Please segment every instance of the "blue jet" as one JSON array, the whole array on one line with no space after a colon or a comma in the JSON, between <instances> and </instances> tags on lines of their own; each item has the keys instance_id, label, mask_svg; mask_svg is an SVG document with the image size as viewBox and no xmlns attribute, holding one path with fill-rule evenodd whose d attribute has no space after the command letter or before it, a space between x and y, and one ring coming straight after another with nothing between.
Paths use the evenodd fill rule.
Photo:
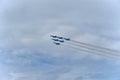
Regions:
<instances>
[{"instance_id":1,"label":"blue jet","mask_svg":"<svg viewBox=\"0 0 120 80\"><path fill-rule=\"evenodd\" d=\"M70 41L70 38L64 38L64 40Z\"/></svg>"},{"instance_id":2,"label":"blue jet","mask_svg":"<svg viewBox=\"0 0 120 80\"><path fill-rule=\"evenodd\" d=\"M65 41L63 40L58 40L58 41L63 43Z\"/></svg>"},{"instance_id":3,"label":"blue jet","mask_svg":"<svg viewBox=\"0 0 120 80\"><path fill-rule=\"evenodd\" d=\"M57 39L52 39L52 40L56 41L60 41Z\"/></svg>"},{"instance_id":4,"label":"blue jet","mask_svg":"<svg viewBox=\"0 0 120 80\"><path fill-rule=\"evenodd\" d=\"M62 37L58 37L56 38L63 39L63 37Z\"/></svg>"},{"instance_id":5,"label":"blue jet","mask_svg":"<svg viewBox=\"0 0 120 80\"><path fill-rule=\"evenodd\" d=\"M50 35L50 37L55 38L56 38L58 37L54 35Z\"/></svg>"},{"instance_id":6,"label":"blue jet","mask_svg":"<svg viewBox=\"0 0 120 80\"><path fill-rule=\"evenodd\" d=\"M60 43L53 42L55 43L53 44L60 45Z\"/></svg>"}]
</instances>

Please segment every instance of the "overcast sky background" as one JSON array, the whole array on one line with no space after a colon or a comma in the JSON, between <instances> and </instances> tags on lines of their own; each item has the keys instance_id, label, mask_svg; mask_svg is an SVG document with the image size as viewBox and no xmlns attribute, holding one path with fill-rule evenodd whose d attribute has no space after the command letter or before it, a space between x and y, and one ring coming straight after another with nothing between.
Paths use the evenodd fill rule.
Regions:
<instances>
[{"instance_id":1,"label":"overcast sky background","mask_svg":"<svg viewBox=\"0 0 120 80\"><path fill-rule=\"evenodd\" d=\"M118 50L120 49L120 0L0 0L0 80L120 80L120 59L116 59L108 58L101 56L90 54L80 51L70 49L65 46L58 46L54 45L50 39L49 35L52 34L62 36L69 37L75 40L93 44L96 45L102 46L113 49Z\"/></svg>"}]
</instances>

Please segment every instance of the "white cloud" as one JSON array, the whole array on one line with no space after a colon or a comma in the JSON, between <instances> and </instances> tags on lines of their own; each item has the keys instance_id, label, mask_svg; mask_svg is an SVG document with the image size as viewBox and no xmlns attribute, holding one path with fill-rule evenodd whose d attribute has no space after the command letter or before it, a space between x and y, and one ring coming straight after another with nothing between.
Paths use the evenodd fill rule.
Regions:
<instances>
[{"instance_id":1,"label":"white cloud","mask_svg":"<svg viewBox=\"0 0 120 80\"><path fill-rule=\"evenodd\" d=\"M66 50L59 47L53 46L52 47L52 43L50 41L49 35L52 34L63 36L67 36L72 38L93 44L99 44L104 45L108 47L112 47L110 38L105 38L108 37L106 36L115 38L120 36L118 32L115 32L120 28L116 26L118 26L119 18L118 12L120 12L118 9L120 7L116 5L116 1L107 1L109 0L101 1L94 1L96 0L88 1L89 0L81 1L67 1L69 0L63 1L57 1L53 0L49 1L48 0L44 1L37 1L39 0L31 1L17 1L13 0L9 2L5 1L3 6L7 5L3 10L3 11L1 15L3 15L3 21L4 25L1 26L5 27L1 30L3 31L2 40L0 40L0 46L4 48L15 49L26 49L38 49L46 53L52 54L52 56L60 56L66 53L70 53L70 51L65 51L65 53L62 51ZM119 41L115 41L113 42L119 43ZM114 2L114 4L111 3Z\"/></svg>"},{"instance_id":2,"label":"white cloud","mask_svg":"<svg viewBox=\"0 0 120 80\"><path fill-rule=\"evenodd\" d=\"M75 63L74 61L79 61L84 62L87 56L87 59L92 57L90 56L85 54L85 53L70 49L64 46L58 46L54 45L50 39L49 34L53 34L61 36L69 37L76 40L85 42L97 45L104 46L109 48L113 48L119 50L120 46L119 42L120 36L120 30L119 26L120 18L119 14L120 12L120 8L119 4L117 0L104 0L98 1L94 0L88 1L90 0L57 0L59 1L53 0L22 0L18 1L14 0L8 1L9 0L4 0L2 5L0 5L1 9L0 16L2 16L2 18L0 18L0 24L1 28L0 26L0 49L1 47L3 53L5 53L8 57L7 62L4 64L8 66L8 67L12 67L12 74L9 74L12 76L12 80L26 79L30 80L40 80L38 79L47 80L62 80L67 79L72 80L79 79L79 78L87 80L93 80L94 78L90 76L94 76L98 70L92 70L96 68L95 65L93 68L89 68L90 64L87 65L83 64L86 68L84 69L76 64ZM53 65L50 63L46 65L42 64L42 60L36 60L39 58L39 54L37 59L32 56L31 57L33 58L30 58L24 59L16 55L23 55L25 56L28 52L29 54L27 55L34 55L38 56L34 53L38 53L48 55L48 56L53 58L54 56L54 63L55 61L60 64L53 63L56 65ZM95 56L91 59L89 60L98 61L98 62L101 60L105 61L106 59L101 57L101 58ZM22 64L18 64L18 66L17 67L17 62L23 62L23 65L28 64L29 64L29 67L25 68L21 67ZM32 63L36 63L39 67L37 67L38 71L32 68L36 67L31 65ZM110 67L105 63L99 62L100 65L108 66L110 71ZM62 62L56 59L63 59L63 63L65 61L67 62L63 65ZM13 55L14 59L11 58L10 55ZM43 66L45 68L44 71L42 70ZM41 61L40 64L36 61ZM51 68L51 65L52 69L47 69L49 67ZM103 74L104 72L101 71L100 73ZM62 70L65 68L67 71ZM45 64L44 60L46 59L42 59ZM73 63L71 62L74 62L74 65L72 65ZM64 67L67 65L67 68ZM92 71L94 72L89 74ZM86 64L88 63L90 62L86 62ZM77 67L73 67L75 66L79 66ZM111 67L115 69L113 66ZM85 73L81 73L81 71L83 72ZM47 59L50 60L52 59ZM66 63L69 62L68 64Z\"/></svg>"}]
</instances>

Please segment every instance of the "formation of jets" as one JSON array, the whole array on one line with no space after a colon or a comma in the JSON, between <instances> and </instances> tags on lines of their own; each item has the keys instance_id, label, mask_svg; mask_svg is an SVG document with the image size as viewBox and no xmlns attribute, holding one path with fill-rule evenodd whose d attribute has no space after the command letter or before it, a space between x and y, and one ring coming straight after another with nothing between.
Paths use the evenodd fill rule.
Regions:
<instances>
[{"instance_id":1,"label":"formation of jets","mask_svg":"<svg viewBox=\"0 0 120 80\"><path fill-rule=\"evenodd\" d=\"M53 43L57 45L61 45L60 44L65 42L65 40L68 41L70 41L70 38L66 38L58 36L52 35L50 35L50 36L54 42Z\"/></svg>"},{"instance_id":2,"label":"formation of jets","mask_svg":"<svg viewBox=\"0 0 120 80\"><path fill-rule=\"evenodd\" d=\"M73 40L69 38L62 37L54 35L50 35L51 39L52 39L54 44L57 45L61 45L62 43L66 43L64 44L74 49L86 52L99 55L107 57L116 57L114 58L120 57L120 54L117 53L120 53L120 51L118 51L106 48L94 45L82 42ZM68 41L70 42L67 42Z\"/></svg>"}]
</instances>

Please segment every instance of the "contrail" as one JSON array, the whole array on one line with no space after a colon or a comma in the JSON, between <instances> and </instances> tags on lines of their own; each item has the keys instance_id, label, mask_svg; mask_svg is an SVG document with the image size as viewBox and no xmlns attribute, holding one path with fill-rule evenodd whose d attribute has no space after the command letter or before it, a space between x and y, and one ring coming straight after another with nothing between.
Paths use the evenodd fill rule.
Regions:
<instances>
[{"instance_id":1,"label":"contrail","mask_svg":"<svg viewBox=\"0 0 120 80\"><path fill-rule=\"evenodd\" d=\"M112 55L115 56L119 56L120 58L120 55L118 54L117 54L103 50L94 48L89 46L78 44L73 43L72 41L72 43L68 42L70 43L66 42L67 43L74 46L87 49L97 52L104 54Z\"/></svg>"},{"instance_id":2,"label":"contrail","mask_svg":"<svg viewBox=\"0 0 120 80\"><path fill-rule=\"evenodd\" d=\"M115 50L107 48L94 45L82 42L73 40L70 40L70 41L75 43L84 45L95 48L95 49L104 50L115 53L120 53L120 51Z\"/></svg>"},{"instance_id":3,"label":"contrail","mask_svg":"<svg viewBox=\"0 0 120 80\"><path fill-rule=\"evenodd\" d=\"M100 55L100 56L112 58L118 58L118 56L114 56L105 54L102 54L99 52L94 51L87 49L81 47L81 48L76 46L65 43L66 44L61 44L67 47L71 48L75 50L80 50L78 51L86 52L90 54Z\"/></svg>"}]
</instances>

